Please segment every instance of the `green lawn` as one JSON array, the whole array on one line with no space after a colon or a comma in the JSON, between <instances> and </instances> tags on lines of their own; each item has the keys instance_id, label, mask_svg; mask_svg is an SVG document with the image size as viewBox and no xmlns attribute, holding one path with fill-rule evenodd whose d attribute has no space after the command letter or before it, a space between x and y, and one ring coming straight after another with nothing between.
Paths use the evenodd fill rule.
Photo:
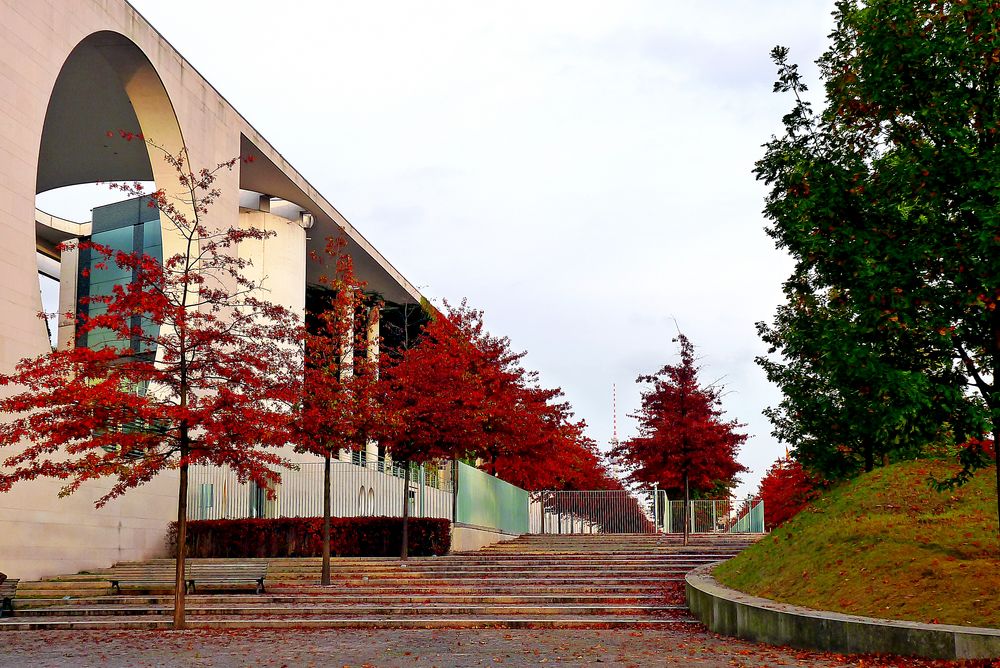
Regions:
<instances>
[{"instance_id":1,"label":"green lawn","mask_svg":"<svg viewBox=\"0 0 1000 668\"><path fill-rule=\"evenodd\" d=\"M944 477L958 466L946 462L924 460L893 465L873 472L831 490L788 523L715 571L716 579L733 588L770 599L815 608L877 617L1000 628L1000 543L997 536L995 469L982 470L970 484L951 492L935 492L926 482L929 475Z\"/></svg>"}]
</instances>

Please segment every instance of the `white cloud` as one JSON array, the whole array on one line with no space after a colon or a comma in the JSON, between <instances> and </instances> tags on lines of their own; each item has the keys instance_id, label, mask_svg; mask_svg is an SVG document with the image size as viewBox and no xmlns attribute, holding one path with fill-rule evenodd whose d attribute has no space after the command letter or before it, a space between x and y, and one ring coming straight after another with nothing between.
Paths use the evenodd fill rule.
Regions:
<instances>
[{"instance_id":1,"label":"white cloud","mask_svg":"<svg viewBox=\"0 0 1000 668\"><path fill-rule=\"evenodd\" d=\"M753 181L751 168L790 102L770 92L774 71L767 54L774 44L788 45L809 76L831 25L832 0L715 0L707 3L639 2L363 2L217 2L132 0L134 4L235 106L411 280L432 296L469 300L486 311L489 327L512 338L547 384L561 385L600 442L611 436L610 384L619 384L619 431L626 431L639 396L633 379L674 359L674 317L705 355L705 379L726 376L729 415L746 422L754 437L743 450L749 489L783 448L774 442L760 410L778 399L751 358L763 350L752 323L770 317L790 266L762 231L763 188Z\"/></svg>"}]
</instances>

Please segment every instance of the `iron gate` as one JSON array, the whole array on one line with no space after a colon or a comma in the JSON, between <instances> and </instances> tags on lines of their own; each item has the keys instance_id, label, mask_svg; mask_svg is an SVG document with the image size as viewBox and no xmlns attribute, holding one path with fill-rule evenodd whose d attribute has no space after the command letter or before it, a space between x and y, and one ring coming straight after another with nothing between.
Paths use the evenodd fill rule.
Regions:
<instances>
[{"instance_id":1,"label":"iron gate","mask_svg":"<svg viewBox=\"0 0 1000 668\"><path fill-rule=\"evenodd\" d=\"M669 500L664 490L650 489L630 491L625 490L569 491L543 491L530 493L529 502L529 518L530 534L592 534L596 533L683 534L686 522L689 534L764 533L763 502L757 499L738 500L722 499L691 499L685 512L684 500Z\"/></svg>"},{"instance_id":2,"label":"iron gate","mask_svg":"<svg viewBox=\"0 0 1000 668\"><path fill-rule=\"evenodd\" d=\"M575 534L586 533L644 533L651 534L657 532L652 505L653 495L639 493L634 495L626 490L597 490L593 491L544 491L532 493L529 502L530 533Z\"/></svg>"}]
</instances>

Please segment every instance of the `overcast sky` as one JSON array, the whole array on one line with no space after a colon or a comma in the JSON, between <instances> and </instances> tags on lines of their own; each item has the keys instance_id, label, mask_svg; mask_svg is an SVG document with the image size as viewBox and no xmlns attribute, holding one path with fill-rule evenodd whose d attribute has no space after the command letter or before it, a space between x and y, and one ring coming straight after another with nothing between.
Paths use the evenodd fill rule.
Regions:
<instances>
[{"instance_id":1,"label":"overcast sky","mask_svg":"<svg viewBox=\"0 0 1000 668\"><path fill-rule=\"evenodd\" d=\"M760 410L779 399L752 358L763 351L753 322L770 318L791 265L763 232L763 189L750 172L791 101L771 92L775 69L767 54L777 43L789 47L811 81L832 24L833 0L580 1L320 2L133 0L133 5L406 277L433 300L466 298L485 313L489 330L509 336L547 386L561 386L595 439L605 447L612 433L611 384L618 384L619 437L632 434L640 388L634 379L676 359L675 321L700 349L706 382L724 378L728 416L747 423L750 436L740 460L751 469L739 491L747 494L782 451Z\"/></svg>"}]
</instances>

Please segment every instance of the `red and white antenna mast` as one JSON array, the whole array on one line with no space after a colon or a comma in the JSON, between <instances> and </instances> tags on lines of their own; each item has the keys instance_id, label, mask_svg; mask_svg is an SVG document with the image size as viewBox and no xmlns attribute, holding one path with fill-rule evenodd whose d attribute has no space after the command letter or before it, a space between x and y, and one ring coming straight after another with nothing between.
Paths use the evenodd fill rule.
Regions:
<instances>
[{"instance_id":1,"label":"red and white antenna mast","mask_svg":"<svg viewBox=\"0 0 1000 668\"><path fill-rule=\"evenodd\" d=\"M616 447L618 445L617 426L617 413L616 390L616 384L613 383L612 392L612 412L613 432L611 442L612 447Z\"/></svg>"}]
</instances>

